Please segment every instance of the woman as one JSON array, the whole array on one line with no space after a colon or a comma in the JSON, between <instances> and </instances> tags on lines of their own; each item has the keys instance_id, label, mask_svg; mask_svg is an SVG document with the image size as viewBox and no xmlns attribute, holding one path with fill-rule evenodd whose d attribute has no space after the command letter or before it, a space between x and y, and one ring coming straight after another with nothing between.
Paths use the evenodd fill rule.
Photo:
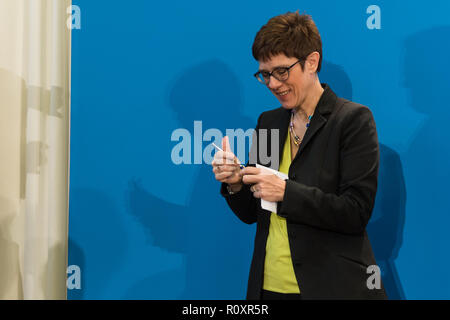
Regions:
<instances>
[{"instance_id":1,"label":"woman","mask_svg":"<svg viewBox=\"0 0 450 320\"><path fill-rule=\"evenodd\" d=\"M223 152L217 152L213 164L214 177L222 183L221 193L234 213L245 223L257 223L254 251L249 278L247 299L353 299L384 299L386 295L378 274L371 275L371 270L378 270L365 228L371 216L376 193L379 161L379 149L375 124L372 114L368 108L344 99L338 98L326 84L321 84L318 77L322 60L322 47L320 35L311 17L294 13L288 13L273 18L257 33L253 46L253 56L259 63L259 70L254 76L279 99L282 107L260 114L255 132L257 141L262 128L278 135L279 139L267 139L266 150L271 150L275 143L279 152L279 170L289 175L286 181L273 174L267 174L250 164L244 169L239 168L238 160L230 150L227 136L223 141ZM261 208L260 199L278 203L276 212L269 212ZM261 163L260 146L253 141L252 151L256 153L256 163Z\"/></svg>"}]
</instances>

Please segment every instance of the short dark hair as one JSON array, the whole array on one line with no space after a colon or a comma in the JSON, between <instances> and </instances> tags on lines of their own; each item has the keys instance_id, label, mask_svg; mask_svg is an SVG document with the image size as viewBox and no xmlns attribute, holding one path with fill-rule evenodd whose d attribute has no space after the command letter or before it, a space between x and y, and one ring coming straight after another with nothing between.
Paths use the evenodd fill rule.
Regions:
<instances>
[{"instance_id":1,"label":"short dark hair","mask_svg":"<svg viewBox=\"0 0 450 320\"><path fill-rule=\"evenodd\" d=\"M253 57L258 61L267 61L272 57L279 54L283 54L288 57L294 57L298 59L305 59L313 52L317 51L320 55L317 71L320 72L322 61L322 44L320 35L317 27L311 17L305 14L300 14L297 12L288 12L288 13L276 16L270 19L257 33L252 48ZM304 61L300 62L303 70L304 65Z\"/></svg>"}]
</instances>

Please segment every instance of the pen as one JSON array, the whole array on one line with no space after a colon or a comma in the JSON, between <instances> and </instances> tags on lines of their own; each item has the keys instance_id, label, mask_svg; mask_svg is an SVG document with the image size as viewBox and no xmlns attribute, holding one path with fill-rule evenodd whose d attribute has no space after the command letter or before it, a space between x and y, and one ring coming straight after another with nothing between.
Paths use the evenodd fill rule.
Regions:
<instances>
[{"instance_id":1,"label":"pen","mask_svg":"<svg viewBox=\"0 0 450 320\"><path fill-rule=\"evenodd\" d=\"M211 144L218 150L223 152L223 150L215 144L213 143ZM240 169L244 169L245 167L245 166L239 163Z\"/></svg>"}]
</instances>

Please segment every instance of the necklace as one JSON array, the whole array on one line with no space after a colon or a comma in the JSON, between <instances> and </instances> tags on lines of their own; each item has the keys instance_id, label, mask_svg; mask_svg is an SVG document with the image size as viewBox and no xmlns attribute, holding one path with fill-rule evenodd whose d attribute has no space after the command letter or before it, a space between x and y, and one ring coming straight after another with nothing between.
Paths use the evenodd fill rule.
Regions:
<instances>
[{"instance_id":1,"label":"necklace","mask_svg":"<svg viewBox=\"0 0 450 320\"><path fill-rule=\"evenodd\" d=\"M296 134L294 130L294 128L293 121L295 112L293 109L291 113L291 118L289 128L291 135L292 136L294 140L293 139L294 144L298 147L302 141ZM313 115L314 114L312 114L308 116L308 121L306 124L306 128L308 129L310 125L311 119Z\"/></svg>"}]
</instances>

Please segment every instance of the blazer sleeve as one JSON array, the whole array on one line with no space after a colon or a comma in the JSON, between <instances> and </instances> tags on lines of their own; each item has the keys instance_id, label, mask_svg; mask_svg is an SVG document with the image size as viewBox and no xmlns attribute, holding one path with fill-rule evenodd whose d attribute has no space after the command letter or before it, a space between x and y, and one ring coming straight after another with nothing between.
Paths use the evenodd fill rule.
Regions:
<instances>
[{"instance_id":1,"label":"blazer sleeve","mask_svg":"<svg viewBox=\"0 0 450 320\"><path fill-rule=\"evenodd\" d=\"M282 202L278 203L278 209L279 215L285 217L289 222L304 224L319 228L347 234L358 234L363 233L371 215L376 195L379 160L379 148L376 127L371 111L365 107L360 106L350 110L343 121L341 128L339 185L337 193L326 193L317 187L313 187L291 180L287 180L284 198Z\"/></svg>"},{"instance_id":2,"label":"blazer sleeve","mask_svg":"<svg viewBox=\"0 0 450 320\"><path fill-rule=\"evenodd\" d=\"M228 192L226 183L222 183L221 186L220 192L227 202L229 206L233 212L239 219L245 223L250 224L257 222L257 209L258 201L250 190L250 186L244 184L241 190L231 196ZM259 139L253 139L250 153L256 155L257 153L257 146L255 142ZM255 134L258 135L258 130L260 126L261 119L263 114L261 114L258 119L257 125L255 129ZM251 164L250 165L248 161L247 166L255 166L255 164Z\"/></svg>"}]
</instances>

